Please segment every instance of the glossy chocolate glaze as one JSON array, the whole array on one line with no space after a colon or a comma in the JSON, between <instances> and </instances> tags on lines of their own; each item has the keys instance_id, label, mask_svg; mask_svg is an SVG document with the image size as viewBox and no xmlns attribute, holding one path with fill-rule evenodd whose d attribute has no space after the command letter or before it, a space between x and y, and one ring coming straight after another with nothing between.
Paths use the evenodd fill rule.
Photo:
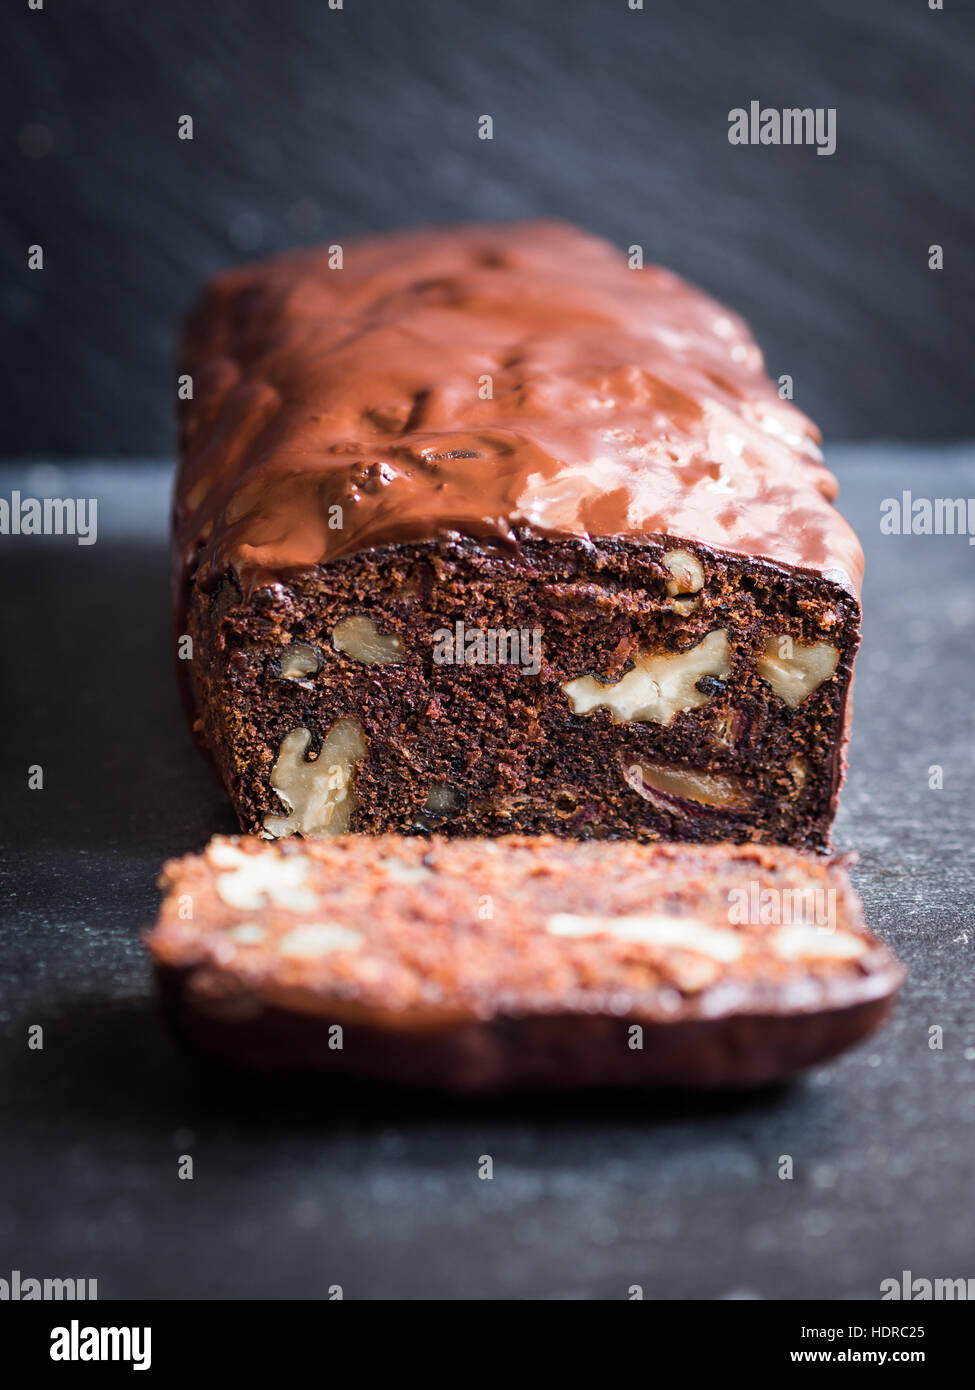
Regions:
<instances>
[{"instance_id":1,"label":"glossy chocolate glaze","mask_svg":"<svg viewBox=\"0 0 975 1390\"><path fill-rule=\"evenodd\" d=\"M715 550L819 573L856 591L863 567L857 537L831 505L837 482L822 464L816 428L768 380L760 351L741 320L664 269L630 269L619 249L564 224L532 223L409 231L348 243L341 268L330 268L328 248L294 253L225 273L210 283L188 326L183 369L194 377L194 400L183 405L183 462L177 486L175 533L179 582L191 574L205 587L232 571L246 594L275 578L371 548L462 535L507 548L525 537L638 540L655 536L691 538Z\"/></svg>"}]
</instances>

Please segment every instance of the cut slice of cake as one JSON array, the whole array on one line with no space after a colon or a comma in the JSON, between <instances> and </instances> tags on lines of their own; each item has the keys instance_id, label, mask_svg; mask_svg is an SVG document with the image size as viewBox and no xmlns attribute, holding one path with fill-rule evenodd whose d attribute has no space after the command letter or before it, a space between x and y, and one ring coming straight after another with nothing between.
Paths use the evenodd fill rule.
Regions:
<instances>
[{"instance_id":1,"label":"cut slice of cake","mask_svg":"<svg viewBox=\"0 0 975 1390\"><path fill-rule=\"evenodd\" d=\"M780 1081L859 1042L886 1018L904 975L889 949L869 934L843 862L774 847L572 842L551 837L474 840L345 836L322 840L215 838L204 853L168 863L160 880L167 894L148 941L172 1024L195 1047L238 1066L268 1073L317 1073L460 1091L607 1086L746 1087Z\"/></svg>"}]
</instances>

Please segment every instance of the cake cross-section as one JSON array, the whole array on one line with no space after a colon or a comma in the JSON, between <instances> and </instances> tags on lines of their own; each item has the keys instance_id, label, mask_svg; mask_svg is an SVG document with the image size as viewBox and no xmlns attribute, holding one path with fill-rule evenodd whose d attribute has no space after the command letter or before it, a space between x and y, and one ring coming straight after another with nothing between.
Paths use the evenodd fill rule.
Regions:
<instances>
[{"instance_id":1,"label":"cake cross-section","mask_svg":"<svg viewBox=\"0 0 975 1390\"><path fill-rule=\"evenodd\" d=\"M768 380L759 350L739 318L663 269L631 267L613 246L560 223L415 230L288 255L225 273L209 284L189 322L182 360L193 394L184 404L173 539L180 663L198 739L214 760L245 830L265 836L395 832L459 835L548 832L585 838L761 841L825 848L843 769L853 662L859 639L861 554L855 536L833 505L837 484L822 462L816 429Z\"/></svg>"},{"instance_id":2,"label":"cake cross-section","mask_svg":"<svg viewBox=\"0 0 975 1390\"><path fill-rule=\"evenodd\" d=\"M168 863L161 878L166 895L149 943L171 1025L193 1047L238 1067L268 1073L310 1073L476 1092L530 1087L641 1086L742 1087L781 1081L862 1040L885 1020L904 975L890 951L867 931L843 862L778 846L643 845L632 842L574 844L549 836L484 840L350 835L303 841L217 838L199 855Z\"/></svg>"}]
</instances>

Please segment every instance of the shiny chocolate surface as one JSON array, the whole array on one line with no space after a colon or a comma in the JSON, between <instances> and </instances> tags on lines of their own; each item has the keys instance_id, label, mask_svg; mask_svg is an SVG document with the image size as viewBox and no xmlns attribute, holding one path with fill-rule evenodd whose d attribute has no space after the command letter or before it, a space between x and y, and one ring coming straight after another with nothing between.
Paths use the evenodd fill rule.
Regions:
<instances>
[{"instance_id":1,"label":"shiny chocolate surface","mask_svg":"<svg viewBox=\"0 0 975 1390\"><path fill-rule=\"evenodd\" d=\"M329 248L301 251L225 273L210 283L189 324L182 368L193 376L194 399L183 404L183 458L176 503L177 570L206 585L230 569L248 592L271 579L372 548L462 535L508 547L526 538L637 539L664 536L691 538L714 549L824 574L855 590L863 569L856 535L833 508L836 481L822 463L817 428L767 378L760 350L739 318L664 269L632 269L620 249L560 222L411 230Z\"/></svg>"}]
</instances>

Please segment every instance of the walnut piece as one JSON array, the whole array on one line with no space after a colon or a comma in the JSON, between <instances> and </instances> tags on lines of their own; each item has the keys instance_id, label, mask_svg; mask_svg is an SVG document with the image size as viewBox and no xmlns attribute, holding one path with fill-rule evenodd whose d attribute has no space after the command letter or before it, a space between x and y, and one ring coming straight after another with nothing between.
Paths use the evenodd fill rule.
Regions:
<instances>
[{"instance_id":1,"label":"walnut piece","mask_svg":"<svg viewBox=\"0 0 975 1390\"><path fill-rule=\"evenodd\" d=\"M699 559L689 551L678 549L664 553L662 563L669 570L673 577L667 584L666 591L671 597L696 595L704 586L704 574Z\"/></svg>"},{"instance_id":2,"label":"walnut piece","mask_svg":"<svg viewBox=\"0 0 975 1390\"><path fill-rule=\"evenodd\" d=\"M790 800L800 796L805 787L808 773L808 766L804 758L795 755L789 762L786 769L792 781L793 789Z\"/></svg>"},{"instance_id":3,"label":"walnut piece","mask_svg":"<svg viewBox=\"0 0 975 1390\"><path fill-rule=\"evenodd\" d=\"M296 912L306 912L314 909L318 900L313 891L305 885L308 869L308 863L293 856L285 859L264 846L259 852L248 852L230 842L219 840L207 847L206 856L211 865L221 871L215 879L216 893L227 906L242 910L252 910L270 904Z\"/></svg>"},{"instance_id":4,"label":"walnut piece","mask_svg":"<svg viewBox=\"0 0 975 1390\"><path fill-rule=\"evenodd\" d=\"M725 749L732 749L735 745L735 734L736 714L735 710L730 710L716 716L713 728L713 741Z\"/></svg>"},{"instance_id":5,"label":"walnut piece","mask_svg":"<svg viewBox=\"0 0 975 1390\"><path fill-rule=\"evenodd\" d=\"M726 630L714 630L689 651L677 653L640 654L636 657L634 667L615 683L605 683L592 676L584 676L563 684L562 690L569 700L575 715L587 715L599 707L611 710L613 723L648 720L667 725L677 712L698 708L711 699L710 694L697 690L697 683L705 674L723 679L730 671L730 652Z\"/></svg>"},{"instance_id":6,"label":"walnut piece","mask_svg":"<svg viewBox=\"0 0 975 1390\"><path fill-rule=\"evenodd\" d=\"M704 576L703 569L697 557L690 552L682 549L665 552L662 558L662 564L669 570L673 577L667 584L666 591L671 600L669 607L683 615L687 615L696 609L700 603L699 595L704 586Z\"/></svg>"},{"instance_id":7,"label":"walnut piece","mask_svg":"<svg viewBox=\"0 0 975 1390\"><path fill-rule=\"evenodd\" d=\"M302 680L319 672L321 662L319 652L313 647L307 644L295 642L285 649L280 658L278 669L278 676L283 679Z\"/></svg>"},{"instance_id":8,"label":"walnut piece","mask_svg":"<svg viewBox=\"0 0 975 1390\"><path fill-rule=\"evenodd\" d=\"M357 661L370 665L402 664L406 658L404 643L397 634L381 635L374 622L364 615L354 615L339 622L332 631L332 639L334 647Z\"/></svg>"},{"instance_id":9,"label":"walnut piece","mask_svg":"<svg viewBox=\"0 0 975 1390\"><path fill-rule=\"evenodd\" d=\"M433 784L430 789L422 811L431 815L446 815L451 811L459 808L462 799L459 793L452 787L447 784Z\"/></svg>"},{"instance_id":10,"label":"walnut piece","mask_svg":"<svg viewBox=\"0 0 975 1390\"><path fill-rule=\"evenodd\" d=\"M794 966L822 961L847 962L857 959L868 951L868 943L849 932L819 929L803 923L783 926L765 936L749 937L748 933L699 919L663 914L620 916L554 914L545 924L548 934L570 940L595 941L602 938L606 946L628 959L638 958L645 949L659 971L661 954L665 955L663 967L668 979L683 994L695 994L718 984L728 967L735 966L746 954L760 961L764 952Z\"/></svg>"},{"instance_id":11,"label":"walnut piece","mask_svg":"<svg viewBox=\"0 0 975 1390\"><path fill-rule=\"evenodd\" d=\"M680 950L692 951L723 961L736 961L743 952L743 937L733 929L717 928L694 918L663 914L612 917L555 914L546 921L546 931L556 936L578 938L605 935L624 942Z\"/></svg>"},{"instance_id":12,"label":"walnut piece","mask_svg":"<svg viewBox=\"0 0 975 1390\"><path fill-rule=\"evenodd\" d=\"M240 923L227 928L225 935L236 944L249 946L262 944L266 938L267 933L265 928L257 923Z\"/></svg>"},{"instance_id":13,"label":"walnut piece","mask_svg":"<svg viewBox=\"0 0 975 1390\"><path fill-rule=\"evenodd\" d=\"M412 864L395 855L389 855L379 861L379 866L391 882L407 885L426 881L433 877L433 871L428 867L422 864Z\"/></svg>"},{"instance_id":14,"label":"walnut piece","mask_svg":"<svg viewBox=\"0 0 975 1390\"><path fill-rule=\"evenodd\" d=\"M342 716L328 731L317 759L308 762L305 755L311 740L311 732L303 726L293 730L282 740L270 780L272 787L289 808L289 816L267 815L264 821L264 834L273 838L296 833L304 835L332 835L344 833L348 828L355 801L353 790L355 777L367 751L365 737L357 720L350 716Z\"/></svg>"},{"instance_id":15,"label":"walnut piece","mask_svg":"<svg viewBox=\"0 0 975 1390\"><path fill-rule=\"evenodd\" d=\"M359 931L340 924L328 923L308 923L295 928L280 938L277 943L277 949L280 955L292 959L314 959L336 951L353 950L361 946L365 938Z\"/></svg>"},{"instance_id":16,"label":"walnut piece","mask_svg":"<svg viewBox=\"0 0 975 1390\"><path fill-rule=\"evenodd\" d=\"M805 922L795 922L781 927L771 939L772 946L777 955L786 960L851 960L866 953L869 943L850 933L830 927L821 927Z\"/></svg>"},{"instance_id":17,"label":"walnut piece","mask_svg":"<svg viewBox=\"0 0 975 1390\"><path fill-rule=\"evenodd\" d=\"M653 792L690 801L707 806L724 809L747 809L752 803L743 780L735 775L721 772L712 772L681 765L639 762L631 764L624 771L624 778L632 788L649 800L653 800Z\"/></svg>"},{"instance_id":18,"label":"walnut piece","mask_svg":"<svg viewBox=\"0 0 975 1390\"><path fill-rule=\"evenodd\" d=\"M767 637L764 655L757 664L757 673L790 708L795 708L835 672L839 658L839 651L829 643L820 642L804 647L786 634Z\"/></svg>"}]
</instances>

